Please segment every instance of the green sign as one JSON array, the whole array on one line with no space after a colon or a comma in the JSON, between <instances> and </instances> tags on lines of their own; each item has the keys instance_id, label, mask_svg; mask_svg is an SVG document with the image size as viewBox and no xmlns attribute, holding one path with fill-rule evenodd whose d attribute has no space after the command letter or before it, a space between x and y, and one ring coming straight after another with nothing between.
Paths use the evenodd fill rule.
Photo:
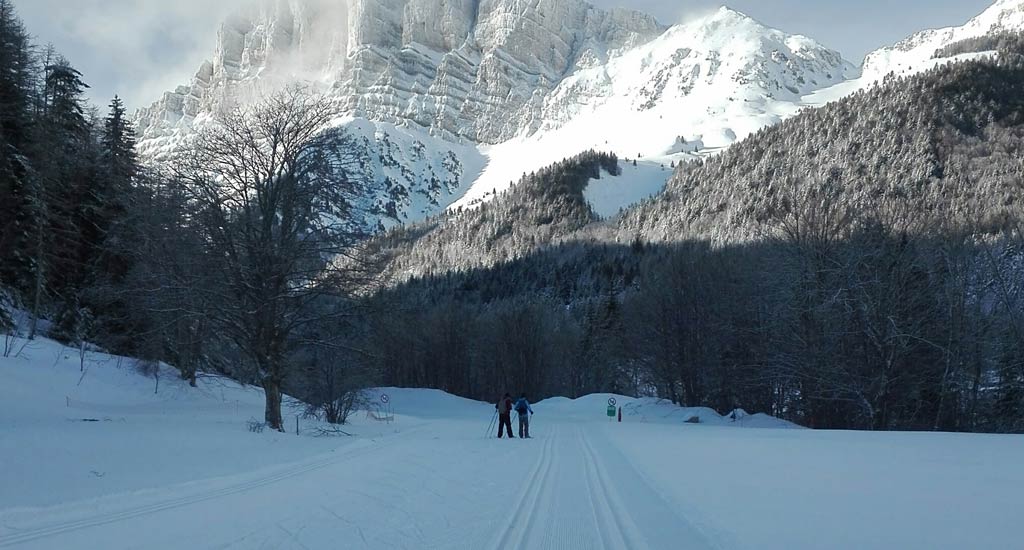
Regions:
<instances>
[{"instance_id":1,"label":"green sign","mask_svg":"<svg viewBox=\"0 0 1024 550\"><path fill-rule=\"evenodd\" d=\"M607 408L607 416L610 417L614 417L616 414L616 407L613 405L609 405Z\"/></svg>"}]
</instances>

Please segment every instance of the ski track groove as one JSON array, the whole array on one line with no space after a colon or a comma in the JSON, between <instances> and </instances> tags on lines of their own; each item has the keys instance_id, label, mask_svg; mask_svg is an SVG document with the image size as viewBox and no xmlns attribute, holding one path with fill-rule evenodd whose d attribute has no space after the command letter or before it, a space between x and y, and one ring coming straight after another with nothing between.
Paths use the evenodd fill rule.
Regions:
<instances>
[{"instance_id":1,"label":"ski track groove","mask_svg":"<svg viewBox=\"0 0 1024 550\"><path fill-rule=\"evenodd\" d=\"M491 547L495 550L504 550L514 548L523 548L530 528L536 515L536 505L547 485L547 479L550 475L551 469L553 450L557 433L553 430L545 438L538 461L528 478L523 491L519 497L499 538Z\"/></svg>"},{"instance_id":2,"label":"ski track groove","mask_svg":"<svg viewBox=\"0 0 1024 550\"><path fill-rule=\"evenodd\" d=\"M291 469L213 490L166 500L139 507L26 530L21 530L13 534L0 536L0 547L8 547L89 528L102 526L238 494L264 487L372 453L397 444L401 439L397 437L383 443L359 449L323 460L307 464Z\"/></svg>"},{"instance_id":3,"label":"ski track groove","mask_svg":"<svg viewBox=\"0 0 1024 550\"><path fill-rule=\"evenodd\" d=\"M605 470L592 446L579 427L580 440L588 472L588 488L593 495L595 481L599 493L598 500L603 502L606 515L605 521L601 522L602 525L613 525L615 529L614 533L616 544L611 545L615 548L632 549L649 548L641 532L634 523L628 510L624 509L621 496L615 489L613 483Z\"/></svg>"},{"instance_id":4,"label":"ski track groove","mask_svg":"<svg viewBox=\"0 0 1024 550\"><path fill-rule=\"evenodd\" d=\"M601 547L605 550L613 550L608 548L608 539L605 532L607 523L601 519L603 515L599 510L599 505L594 493L591 479L592 473L592 466L589 460L583 460L584 472L584 477L586 482L587 492L587 496L590 506L591 513L595 524L601 533L599 540ZM575 432L580 446L582 449L584 435L581 429Z\"/></svg>"}]
</instances>

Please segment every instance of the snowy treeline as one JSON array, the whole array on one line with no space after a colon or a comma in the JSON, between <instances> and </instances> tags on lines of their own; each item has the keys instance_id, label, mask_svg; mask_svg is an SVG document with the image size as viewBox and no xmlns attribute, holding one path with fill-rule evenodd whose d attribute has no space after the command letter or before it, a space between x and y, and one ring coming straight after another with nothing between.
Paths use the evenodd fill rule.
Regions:
<instances>
[{"instance_id":1,"label":"snowy treeline","mask_svg":"<svg viewBox=\"0 0 1024 550\"><path fill-rule=\"evenodd\" d=\"M606 391L652 393L692 406L758 409L815 427L1021 431L1024 427L1024 242L1020 223L1024 173L1024 105L1016 91L1024 84L1024 67L1017 56L1003 55L1002 60L956 64L907 80L888 79L883 85L763 131L706 163L681 165L665 193L630 211L619 222L594 224L531 248L529 237L545 224L531 222L530 209L512 209L506 202L523 204L514 191L480 211L408 230L394 264L402 282L408 274L421 275L378 297L399 313L383 321L373 331L380 345L397 340L379 358L388 383L433 386L481 398L512 385L542 395ZM505 263L492 255L495 242L520 243Z\"/></svg>"},{"instance_id":2,"label":"snowy treeline","mask_svg":"<svg viewBox=\"0 0 1024 550\"><path fill-rule=\"evenodd\" d=\"M1024 53L1024 35L1018 32L1010 31L1005 31L957 41L937 50L934 54L933 58L949 58L964 54L996 51Z\"/></svg>"}]
</instances>

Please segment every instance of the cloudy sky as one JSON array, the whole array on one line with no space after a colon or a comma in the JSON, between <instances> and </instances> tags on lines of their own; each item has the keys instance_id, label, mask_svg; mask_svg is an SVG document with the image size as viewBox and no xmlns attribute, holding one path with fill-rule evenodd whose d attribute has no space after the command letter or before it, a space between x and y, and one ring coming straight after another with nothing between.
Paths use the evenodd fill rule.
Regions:
<instances>
[{"instance_id":1,"label":"cloudy sky","mask_svg":"<svg viewBox=\"0 0 1024 550\"><path fill-rule=\"evenodd\" d=\"M201 61L212 54L219 22L235 5L252 0L13 0L20 14L39 43L52 43L84 73L94 102L104 104L116 93L124 97L132 108L142 106L159 98L161 93L189 80ZM774 0L592 0L596 5L626 7L652 13L665 23L674 23L714 9L724 3L769 25L793 33L805 34L842 53L857 65L866 53L897 41L922 28L959 25L985 9L994 0Z\"/></svg>"}]
</instances>

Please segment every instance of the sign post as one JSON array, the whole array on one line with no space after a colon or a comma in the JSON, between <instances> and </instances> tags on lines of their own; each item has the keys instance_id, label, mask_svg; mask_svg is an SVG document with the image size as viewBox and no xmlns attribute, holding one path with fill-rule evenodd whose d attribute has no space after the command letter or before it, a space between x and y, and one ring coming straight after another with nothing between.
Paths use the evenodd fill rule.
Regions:
<instances>
[{"instance_id":1,"label":"sign post","mask_svg":"<svg viewBox=\"0 0 1024 550\"><path fill-rule=\"evenodd\" d=\"M386 393L381 393L380 399L383 405L383 409L385 419L389 425L393 419L393 416L390 404L390 396Z\"/></svg>"},{"instance_id":2,"label":"sign post","mask_svg":"<svg viewBox=\"0 0 1024 550\"><path fill-rule=\"evenodd\" d=\"M608 399L607 415L610 421L614 421L616 414L616 406L617 400L613 397Z\"/></svg>"}]
</instances>

